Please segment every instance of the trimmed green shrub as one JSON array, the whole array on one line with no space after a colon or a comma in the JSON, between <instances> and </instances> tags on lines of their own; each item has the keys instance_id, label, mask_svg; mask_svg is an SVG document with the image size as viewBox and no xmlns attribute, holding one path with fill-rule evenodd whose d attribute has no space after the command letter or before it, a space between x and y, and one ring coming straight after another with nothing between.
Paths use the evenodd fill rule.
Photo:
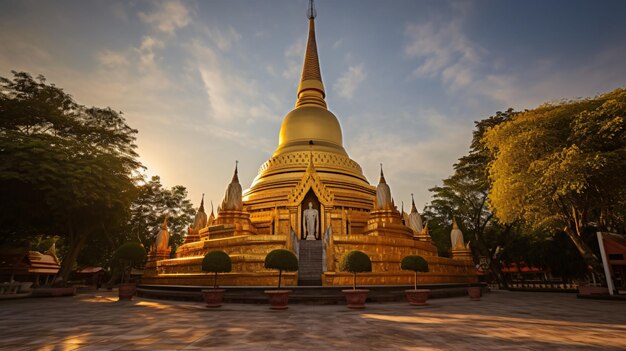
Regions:
<instances>
[{"instance_id":1,"label":"trimmed green shrub","mask_svg":"<svg viewBox=\"0 0 626 351\"><path fill-rule=\"evenodd\" d=\"M226 253L222 251L211 251L205 255L202 264L202 270L208 272L214 273L214 288L218 288L217 279L218 273L223 273L232 271L232 265L230 256Z\"/></svg>"},{"instance_id":2,"label":"trimmed green shrub","mask_svg":"<svg viewBox=\"0 0 626 351\"><path fill-rule=\"evenodd\" d=\"M346 253L342 258L340 265L340 270L353 273L353 289L356 289L356 274L363 272L371 272L372 268L371 261L368 255L361 251L353 250Z\"/></svg>"},{"instance_id":3,"label":"trimmed green shrub","mask_svg":"<svg viewBox=\"0 0 626 351\"><path fill-rule=\"evenodd\" d=\"M128 273L128 279L130 279L130 271L132 267L144 261L146 257L146 250L140 243L136 242L127 242L119 247L115 252L113 256L113 260L119 263L122 267L122 282L126 282L126 273Z\"/></svg>"},{"instance_id":4,"label":"trimmed green shrub","mask_svg":"<svg viewBox=\"0 0 626 351\"><path fill-rule=\"evenodd\" d=\"M298 271L298 259L292 251L284 249L276 249L267 254L265 260L264 267L268 269L275 269L279 270L278 290L281 286L282 271Z\"/></svg>"},{"instance_id":5,"label":"trimmed green shrub","mask_svg":"<svg viewBox=\"0 0 626 351\"><path fill-rule=\"evenodd\" d=\"M401 270L408 270L413 271L415 275L414 280L414 288L416 291L417 272L428 272L429 270L428 264L426 260L422 256L416 255L410 255L403 258L401 262Z\"/></svg>"}]
</instances>

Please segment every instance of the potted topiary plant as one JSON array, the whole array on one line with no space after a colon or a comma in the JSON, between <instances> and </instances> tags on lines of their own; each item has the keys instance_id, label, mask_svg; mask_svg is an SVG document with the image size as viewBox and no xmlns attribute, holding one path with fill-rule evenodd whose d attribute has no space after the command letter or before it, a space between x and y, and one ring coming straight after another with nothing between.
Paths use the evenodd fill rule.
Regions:
<instances>
[{"instance_id":1,"label":"potted topiary plant","mask_svg":"<svg viewBox=\"0 0 626 351\"><path fill-rule=\"evenodd\" d=\"M372 268L371 261L367 254L357 250L353 250L346 253L342 258L340 265L340 270L353 273L353 289L348 289L342 290L346 297L348 308L364 308L364 306L369 290L365 289L356 289L356 274L363 272L371 272Z\"/></svg>"},{"instance_id":2,"label":"potted topiary plant","mask_svg":"<svg viewBox=\"0 0 626 351\"><path fill-rule=\"evenodd\" d=\"M119 300L131 300L136 291L136 283L130 281L132 268L146 259L146 250L140 243L134 242L127 242L119 247L114 254L114 259L121 267L122 275L118 290Z\"/></svg>"},{"instance_id":3,"label":"potted topiary plant","mask_svg":"<svg viewBox=\"0 0 626 351\"><path fill-rule=\"evenodd\" d=\"M202 270L206 272L210 272L214 273L214 283L212 289L206 289L202 290L203 297L208 307L219 307L222 305L225 289L219 289L218 282L218 273L230 272L232 269L232 265L230 257L228 254L222 251L212 251L206 254L202 262Z\"/></svg>"},{"instance_id":4,"label":"potted topiary plant","mask_svg":"<svg viewBox=\"0 0 626 351\"><path fill-rule=\"evenodd\" d=\"M277 249L272 251L266 256L264 266L269 269L279 269L278 290L266 290L265 293L267 294L271 307L269 308L278 310L287 309L288 297L291 290L281 290L282 271L298 271L298 260L294 253L289 250L283 249Z\"/></svg>"},{"instance_id":5,"label":"potted topiary plant","mask_svg":"<svg viewBox=\"0 0 626 351\"><path fill-rule=\"evenodd\" d=\"M428 262L422 257L418 255L410 255L403 258L401 262L401 270L409 270L414 272L414 289L405 291L407 298L411 305L426 305L426 301L428 298L430 290L428 289L418 289L416 284L417 280L417 272L429 272Z\"/></svg>"}]
</instances>

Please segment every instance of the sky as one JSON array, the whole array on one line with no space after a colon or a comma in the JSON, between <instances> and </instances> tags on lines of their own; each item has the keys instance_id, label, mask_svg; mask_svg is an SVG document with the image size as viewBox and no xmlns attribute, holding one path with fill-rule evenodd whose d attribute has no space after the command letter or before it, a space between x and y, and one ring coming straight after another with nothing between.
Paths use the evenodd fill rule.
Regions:
<instances>
[{"instance_id":1,"label":"sky","mask_svg":"<svg viewBox=\"0 0 626 351\"><path fill-rule=\"evenodd\" d=\"M626 85L626 1L529 0L435 1L317 0L316 30L318 49L329 109L337 116L343 129L344 146L351 158L359 163L371 184L378 183L379 164L384 163L385 176L397 204L409 205L412 192L419 209L430 201L429 190L451 174L454 162L468 151L474 122L511 107L518 109L533 108L545 102L597 95ZM70 1L0 0L0 76L11 77L11 69L41 75L73 96L81 104L121 110L130 126L139 130L137 148L148 176L159 175L164 186L185 185L194 204L198 206L203 192L217 207L231 178L236 159L239 163L239 178L244 188L249 187L259 168L274 152L282 119L294 106L307 36L306 0L224 1Z\"/></svg>"}]
</instances>

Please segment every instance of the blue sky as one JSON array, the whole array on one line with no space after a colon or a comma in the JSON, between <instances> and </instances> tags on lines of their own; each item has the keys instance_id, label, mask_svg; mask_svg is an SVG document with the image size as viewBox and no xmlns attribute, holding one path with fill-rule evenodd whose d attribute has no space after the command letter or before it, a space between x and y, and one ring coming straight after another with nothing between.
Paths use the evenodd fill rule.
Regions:
<instances>
[{"instance_id":1,"label":"blue sky","mask_svg":"<svg viewBox=\"0 0 626 351\"><path fill-rule=\"evenodd\" d=\"M626 85L626 26L624 1L321 1L316 2L318 16L316 22L318 48L329 108L341 121L347 153L362 166L371 184L378 181L378 165L382 162L396 203L409 202L412 192L420 209L430 200L428 190L450 174L454 162L467 151L474 122L509 107L522 109L565 98L591 96ZM158 174L166 186L181 184L188 188L193 202L199 204L201 193L218 204L231 177L235 161L240 160L240 179L244 188L250 185L260 165L270 157L276 147L281 120L294 106L307 32L306 0L240 1L0 1L0 76L8 77L13 69L42 75L74 96L80 103L123 110L129 124L138 130L139 153L149 175Z\"/></svg>"}]
</instances>

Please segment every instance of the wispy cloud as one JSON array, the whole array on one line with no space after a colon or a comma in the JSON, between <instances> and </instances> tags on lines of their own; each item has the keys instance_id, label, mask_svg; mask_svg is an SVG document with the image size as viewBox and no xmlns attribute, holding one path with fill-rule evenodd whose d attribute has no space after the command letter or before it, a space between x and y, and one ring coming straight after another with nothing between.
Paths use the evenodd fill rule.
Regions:
<instances>
[{"instance_id":1,"label":"wispy cloud","mask_svg":"<svg viewBox=\"0 0 626 351\"><path fill-rule=\"evenodd\" d=\"M189 11L182 1L162 1L155 4L155 6L153 10L149 12L140 12L139 16L142 21L151 25L156 29L167 34L172 35L177 29L182 28L188 25L192 22Z\"/></svg>"},{"instance_id":2,"label":"wispy cloud","mask_svg":"<svg viewBox=\"0 0 626 351\"><path fill-rule=\"evenodd\" d=\"M436 111L431 109L414 111L411 114L420 116L420 128L426 131L426 137L403 138L396 132L379 129L364 129L354 137L348 140L351 157L361 163L370 182L376 184L378 180L378 164L383 162L386 178L392 189L392 193L398 205L401 200L409 198L410 193L415 193L417 204L424 204L429 201L430 195L428 188L437 184L444 178L450 175L454 162L467 151L471 135L469 126L456 122Z\"/></svg>"},{"instance_id":3,"label":"wispy cloud","mask_svg":"<svg viewBox=\"0 0 626 351\"><path fill-rule=\"evenodd\" d=\"M363 63L361 63L354 66L349 66L347 71L342 74L337 80L333 86L334 90L342 97L350 100L353 96L355 91L361 83L365 80L366 76L365 67Z\"/></svg>"},{"instance_id":4,"label":"wispy cloud","mask_svg":"<svg viewBox=\"0 0 626 351\"><path fill-rule=\"evenodd\" d=\"M213 48L198 40L194 40L188 48L194 59L194 64L199 73L205 88L206 94L211 106L211 119L224 123L239 123L244 122L249 123L256 120L274 120L278 117L268 105L273 100L261 98L264 94L257 81L230 66L227 61L221 58Z\"/></svg>"},{"instance_id":5,"label":"wispy cloud","mask_svg":"<svg viewBox=\"0 0 626 351\"><path fill-rule=\"evenodd\" d=\"M479 66L485 50L476 44L471 42L465 35L462 29L462 22L456 19L448 22L437 20L433 20L419 24L407 24L405 33L409 40L403 51L410 57L420 59L421 63L412 73L418 77L439 77L453 91L467 86L475 80L475 73Z\"/></svg>"},{"instance_id":6,"label":"wispy cloud","mask_svg":"<svg viewBox=\"0 0 626 351\"><path fill-rule=\"evenodd\" d=\"M306 37L300 37L287 47L284 54L286 63L285 67L282 73L282 77L288 80L295 80L299 78L299 76L306 46Z\"/></svg>"},{"instance_id":7,"label":"wispy cloud","mask_svg":"<svg viewBox=\"0 0 626 351\"><path fill-rule=\"evenodd\" d=\"M116 52L109 50L103 50L103 51L96 53L96 57L99 63L104 66L111 68L127 67L129 65L129 61L127 57L123 53Z\"/></svg>"},{"instance_id":8,"label":"wispy cloud","mask_svg":"<svg viewBox=\"0 0 626 351\"><path fill-rule=\"evenodd\" d=\"M215 43L220 50L225 51L229 51L234 44L241 39L241 34L235 30L232 26L228 26L226 29L222 30L216 27L212 28L207 27L204 31L209 38Z\"/></svg>"}]
</instances>

